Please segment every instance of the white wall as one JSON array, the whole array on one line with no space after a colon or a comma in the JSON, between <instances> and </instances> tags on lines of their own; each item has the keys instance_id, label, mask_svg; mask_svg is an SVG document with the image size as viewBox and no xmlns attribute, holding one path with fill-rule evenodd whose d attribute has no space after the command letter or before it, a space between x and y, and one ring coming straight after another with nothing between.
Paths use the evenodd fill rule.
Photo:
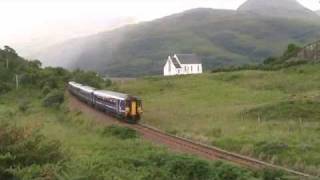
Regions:
<instances>
[{"instance_id":1,"label":"white wall","mask_svg":"<svg viewBox=\"0 0 320 180\"><path fill-rule=\"evenodd\" d=\"M172 61L170 56L169 56L167 61L163 69L163 75L166 76L182 75L187 74L201 74L203 72L202 68L202 64L181 64L181 66L182 68L177 69L174 65Z\"/></svg>"},{"instance_id":2,"label":"white wall","mask_svg":"<svg viewBox=\"0 0 320 180\"><path fill-rule=\"evenodd\" d=\"M163 69L163 75L166 76L172 76L177 74L177 70L172 62L171 58L169 56L168 59Z\"/></svg>"},{"instance_id":3,"label":"white wall","mask_svg":"<svg viewBox=\"0 0 320 180\"><path fill-rule=\"evenodd\" d=\"M201 74L202 72L202 65L200 64L182 64L181 67L182 65L183 72L180 74Z\"/></svg>"}]
</instances>

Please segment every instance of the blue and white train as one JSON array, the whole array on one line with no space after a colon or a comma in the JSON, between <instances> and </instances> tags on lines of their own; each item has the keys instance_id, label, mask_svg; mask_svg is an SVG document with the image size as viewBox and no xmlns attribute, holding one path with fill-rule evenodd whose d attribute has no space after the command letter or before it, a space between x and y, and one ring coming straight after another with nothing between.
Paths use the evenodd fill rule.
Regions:
<instances>
[{"instance_id":1,"label":"blue and white train","mask_svg":"<svg viewBox=\"0 0 320 180\"><path fill-rule=\"evenodd\" d=\"M89 86L86 86L72 81L68 83L68 89L71 94L75 96L80 100L94 107L107 113L115 116L120 119L130 123L136 123L140 120L142 113L142 103L140 99L136 97L121 93L111 91L99 90Z\"/></svg>"}]
</instances>

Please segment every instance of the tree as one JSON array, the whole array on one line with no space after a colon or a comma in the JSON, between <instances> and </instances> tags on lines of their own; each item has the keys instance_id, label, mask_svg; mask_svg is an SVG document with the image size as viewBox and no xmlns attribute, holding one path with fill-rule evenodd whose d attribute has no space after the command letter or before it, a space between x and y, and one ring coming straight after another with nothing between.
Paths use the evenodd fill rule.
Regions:
<instances>
[{"instance_id":1,"label":"tree","mask_svg":"<svg viewBox=\"0 0 320 180\"><path fill-rule=\"evenodd\" d=\"M33 61L29 61L30 66L31 66L38 69L41 68L42 64L39 60L31 60Z\"/></svg>"},{"instance_id":2,"label":"tree","mask_svg":"<svg viewBox=\"0 0 320 180\"><path fill-rule=\"evenodd\" d=\"M12 48L6 45L4 47L4 51L14 55L17 56L17 55L16 51Z\"/></svg>"},{"instance_id":3,"label":"tree","mask_svg":"<svg viewBox=\"0 0 320 180\"><path fill-rule=\"evenodd\" d=\"M292 57L296 56L299 51L301 48L295 44L292 43L288 45L287 48L287 49L284 53L282 58L283 60L287 60Z\"/></svg>"}]
</instances>

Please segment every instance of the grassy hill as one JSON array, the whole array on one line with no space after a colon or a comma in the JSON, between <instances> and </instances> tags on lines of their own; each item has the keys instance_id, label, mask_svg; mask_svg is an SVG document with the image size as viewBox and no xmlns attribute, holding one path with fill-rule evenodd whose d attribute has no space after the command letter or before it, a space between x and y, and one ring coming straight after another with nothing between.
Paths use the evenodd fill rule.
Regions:
<instances>
[{"instance_id":1,"label":"grassy hill","mask_svg":"<svg viewBox=\"0 0 320 180\"><path fill-rule=\"evenodd\" d=\"M172 153L163 147L157 147L142 140L135 131L128 133L129 129L123 128L116 126L111 127L104 124L95 122L89 117L77 111L68 111L66 103L59 108L46 108L42 106L38 91L31 89L23 89L25 90L12 91L0 97L0 165L0 178L8 180L25 180L36 179L43 180L48 179L52 180L91 179L128 179L137 180L152 179L165 180L169 179L182 180L192 180L197 179L201 180L214 179L220 180L228 179L232 180L259 179L263 179L267 176L262 173L252 172L248 170L221 162L205 161L192 156L181 154ZM20 107L21 101L28 101L28 107L23 111ZM269 172L268 175L274 174Z\"/></svg>"},{"instance_id":2,"label":"grassy hill","mask_svg":"<svg viewBox=\"0 0 320 180\"><path fill-rule=\"evenodd\" d=\"M160 77L148 77L114 85L114 89L139 96L143 99L144 107L143 120L147 123L162 129L173 134L201 141L208 144L216 145L223 148L268 161L311 173L320 175L320 136L319 132L320 126L320 79L320 64L308 64L275 71L246 70L231 72L213 73L194 76Z\"/></svg>"},{"instance_id":3,"label":"grassy hill","mask_svg":"<svg viewBox=\"0 0 320 180\"><path fill-rule=\"evenodd\" d=\"M237 65L252 63L260 63L264 59L270 56L278 55L285 46L290 43L303 44L314 41L320 37L320 28L319 17L310 11L304 13L299 11L299 19L295 16L291 17L289 11L286 17L280 16L274 16L260 15L250 11L238 11L206 9L194 9L188 11L166 17L149 22L145 22L134 25L127 26L110 32L105 32L82 38L71 40L66 42L52 47L40 53L38 57L48 65L61 66L72 68L78 68L94 70L112 76L134 76L156 74L160 74L165 60L171 53L196 53L202 58L205 69L221 68L226 66ZM290 10L284 9L280 9L284 14Z\"/></svg>"}]
</instances>

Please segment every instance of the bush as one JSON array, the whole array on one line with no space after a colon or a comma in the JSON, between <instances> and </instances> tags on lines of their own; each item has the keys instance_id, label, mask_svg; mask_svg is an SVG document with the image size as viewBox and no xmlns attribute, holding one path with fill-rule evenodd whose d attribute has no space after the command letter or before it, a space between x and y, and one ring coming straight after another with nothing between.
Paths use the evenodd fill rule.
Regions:
<instances>
[{"instance_id":1,"label":"bush","mask_svg":"<svg viewBox=\"0 0 320 180\"><path fill-rule=\"evenodd\" d=\"M20 102L19 103L19 107L18 107L21 112L26 112L30 107L30 102L25 100L24 100Z\"/></svg>"},{"instance_id":2,"label":"bush","mask_svg":"<svg viewBox=\"0 0 320 180\"><path fill-rule=\"evenodd\" d=\"M210 170L209 165L207 162L190 158L177 156L178 157L172 158L172 160L167 165L170 173L172 177L172 175L182 179L183 179L204 180L209 179L210 174Z\"/></svg>"},{"instance_id":3,"label":"bush","mask_svg":"<svg viewBox=\"0 0 320 180\"><path fill-rule=\"evenodd\" d=\"M10 171L14 176L15 177L20 180L29 180L33 179L40 180L57 180L58 178L57 174L60 169L57 165L49 164L47 164L42 166L38 165L32 165L27 167L21 168L11 169Z\"/></svg>"},{"instance_id":4,"label":"bush","mask_svg":"<svg viewBox=\"0 0 320 180\"><path fill-rule=\"evenodd\" d=\"M277 60L278 59L274 57L270 57L266 59L263 61L263 64L274 64Z\"/></svg>"},{"instance_id":5,"label":"bush","mask_svg":"<svg viewBox=\"0 0 320 180\"><path fill-rule=\"evenodd\" d=\"M112 81L108 79L105 80L104 78L97 73L92 71L87 71L79 70L79 69L72 72L72 77L71 79L76 82L87 85L97 88L102 88L110 86L112 83Z\"/></svg>"},{"instance_id":6,"label":"bush","mask_svg":"<svg viewBox=\"0 0 320 180\"><path fill-rule=\"evenodd\" d=\"M280 154L289 150L289 146L287 144L280 142L269 142L264 141L257 143L255 146L255 153L257 154L261 153L261 152L270 157L274 155Z\"/></svg>"},{"instance_id":7,"label":"bush","mask_svg":"<svg viewBox=\"0 0 320 180\"><path fill-rule=\"evenodd\" d=\"M1 83L0 81L0 94L2 94L10 91L11 89L11 87L7 84L5 83Z\"/></svg>"},{"instance_id":8,"label":"bush","mask_svg":"<svg viewBox=\"0 0 320 180\"><path fill-rule=\"evenodd\" d=\"M167 172L166 179L187 180L205 180L209 179L222 180L228 179L229 180L243 180L252 179L254 175L250 172L242 169L238 167L223 163L219 161L214 163L210 163L207 161L197 159L192 157L175 155L167 154L151 154L148 161L154 162L154 165Z\"/></svg>"},{"instance_id":9,"label":"bush","mask_svg":"<svg viewBox=\"0 0 320 180\"><path fill-rule=\"evenodd\" d=\"M254 108L244 112L249 118L256 119L260 118L263 120L283 120L287 121L289 120L302 121L300 120L307 121L317 121L320 117L320 111L319 113L320 104L318 101L310 100L286 100L288 101L284 101L277 103L273 104L269 104L267 105Z\"/></svg>"},{"instance_id":10,"label":"bush","mask_svg":"<svg viewBox=\"0 0 320 180\"><path fill-rule=\"evenodd\" d=\"M57 107L61 105L64 101L64 95L63 91L59 90L54 90L48 94L47 95L43 100L43 106L46 107Z\"/></svg>"},{"instance_id":11,"label":"bush","mask_svg":"<svg viewBox=\"0 0 320 180\"><path fill-rule=\"evenodd\" d=\"M49 93L51 89L49 86L45 85L42 89L42 93L45 97L48 93L49 95Z\"/></svg>"},{"instance_id":12,"label":"bush","mask_svg":"<svg viewBox=\"0 0 320 180\"><path fill-rule=\"evenodd\" d=\"M214 178L212 179L223 180L244 180L253 179L253 174L250 174L252 173L248 171L225 163L220 162L216 162L213 167L214 171Z\"/></svg>"},{"instance_id":13,"label":"bush","mask_svg":"<svg viewBox=\"0 0 320 180\"><path fill-rule=\"evenodd\" d=\"M264 169L262 172L262 176L264 180L286 180L287 178L285 177L285 173L283 171L268 169Z\"/></svg>"},{"instance_id":14,"label":"bush","mask_svg":"<svg viewBox=\"0 0 320 180\"><path fill-rule=\"evenodd\" d=\"M134 130L126 127L121 127L113 125L111 126L109 126L103 129L102 134L107 136L109 135L117 137L121 139L131 139L136 138L138 137L138 133Z\"/></svg>"},{"instance_id":15,"label":"bush","mask_svg":"<svg viewBox=\"0 0 320 180\"><path fill-rule=\"evenodd\" d=\"M42 135L37 132L34 127L22 127L22 128L5 124L0 124L0 179L16 179L15 176L24 177L32 177L32 179L36 179L35 176L39 176L43 177L45 167L50 164L58 164L58 162L63 161L65 157L62 151L60 142L56 141L49 141ZM27 178L20 178L23 179L29 179Z\"/></svg>"}]
</instances>

